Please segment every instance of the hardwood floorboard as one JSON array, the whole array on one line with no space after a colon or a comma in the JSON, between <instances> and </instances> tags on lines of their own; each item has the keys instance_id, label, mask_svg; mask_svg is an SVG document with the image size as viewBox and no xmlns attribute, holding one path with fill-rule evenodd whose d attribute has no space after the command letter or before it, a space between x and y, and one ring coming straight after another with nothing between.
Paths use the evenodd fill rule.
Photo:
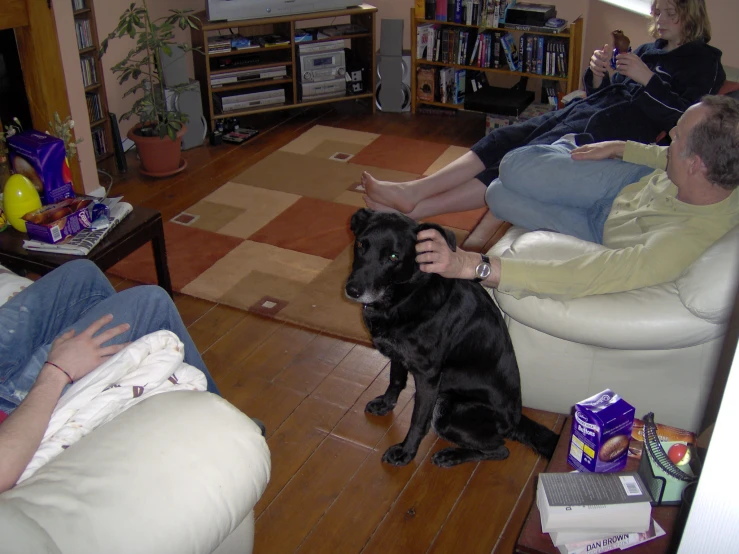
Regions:
<instances>
[{"instance_id":1,"label":"hardwood floorboard","mask_svg":"<svg viewBox=\"0 0 739 554\"><path fill-rule=\"evenodd\" d=\"M174 302L224 397L244 413L264 420L273 463L270 483L256 507L255 554L307 553L340 554L394 552L510 554L533 499L535 477L546 462L521 445L512 442L507 460L440 469L430 463L431 454L449 445L430 432L425 438L414 461L400 469L380 462L386 448L403 440L410 423L414 391L412 378L391 413L381 418L364 413L365 403L384 392L388 383L388 361L371 347L244 312L221 304L177 294ZM204 146L183 152L189 168L176 176L158 180L140 176L135 154L128 153L129 172L115 177L110 195L123 195L127 201L157 209L167 221L317 124L465 147L473 145L484 133L484 116L466 111L453 117L382 113L372 114L362 104L346 103L255 116L244 123L260 130L259 136L241 145ZM556 414L532 411L528 415L559 431L564 419ZM117 291L137 284L109 275Z\"/></svg>"}]
</instances>

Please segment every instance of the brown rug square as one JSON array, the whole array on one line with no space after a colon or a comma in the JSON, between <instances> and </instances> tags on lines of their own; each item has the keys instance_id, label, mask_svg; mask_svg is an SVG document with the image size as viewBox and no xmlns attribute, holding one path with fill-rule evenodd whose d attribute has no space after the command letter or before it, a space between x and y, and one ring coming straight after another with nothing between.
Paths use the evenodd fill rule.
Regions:
<instances>
[{"instance_id":1,"label":"brown rug square","mask_svg":"<svg viewBox=\"0 0 739 554\"><path fill-rule=\"evenodd\" d=\"M165 224L168 261L174 289L179 292L232 306L360 342L370 343L361 318L361 306L345 299L343 286L350 270L353 238L349 229L349 220L357 209L364 206L362 189L356 187L362 172L367 170L380 179L406 181L431 172L462 155L466 149L390 136L316 125L288 144L255 164ZM110 272L125 278L146 283L156 283L156 277L150 247L146 246L114 266ZM460 244L487 210L481 209L431 219L453 230Z\"/></svg>"}]
</instances>

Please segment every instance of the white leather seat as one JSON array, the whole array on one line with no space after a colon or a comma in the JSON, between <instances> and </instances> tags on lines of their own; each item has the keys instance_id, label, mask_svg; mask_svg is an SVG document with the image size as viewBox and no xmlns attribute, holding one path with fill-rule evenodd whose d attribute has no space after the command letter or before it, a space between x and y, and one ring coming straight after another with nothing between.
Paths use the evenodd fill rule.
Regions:
<instances>
[{"instance_id":1,"label":"white leather seat","mask_svg":"<svg viewBox=\"0 0 739 554\"><path fill-rule=\"evenodd\" d=\"M521 374L524 406L569 414L575 403L607 388L614 390L635 407L637 418L652 410L658 422L696 431L700 423L713 379L716 362L730 313L739 271L739 230L738 226L720 239L674 282L627 292L592 296L563 301L533 296L518 299L496 290L492 294L503 312L513 341ZM548 231L530 232L514 227L489 251L490 255L528 259L564 260L583 253L605 248L600 245Z\"/></svg>"}]
</instances>

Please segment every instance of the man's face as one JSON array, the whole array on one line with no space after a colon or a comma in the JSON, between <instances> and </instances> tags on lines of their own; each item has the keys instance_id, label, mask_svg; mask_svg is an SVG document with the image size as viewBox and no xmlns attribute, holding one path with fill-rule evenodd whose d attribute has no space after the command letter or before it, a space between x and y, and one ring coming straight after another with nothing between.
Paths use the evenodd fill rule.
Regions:
<instances>
[{"instance_id":1,"label":"man's face","mask_svg":"<svg viewBox=\"0 0 739 554\"><path fill-rule=\"evenodd\" d=\"M707 108L701 104L697 104L692 106L682 115L677 124L670 132L670 136L672 140L668 150L667 174L671 181L679 187L684 186L691 164L696 163L696 155L686 155L687 145L688 138L694 126L705 118L708 114Z\"/></svg>"}]
</instances>

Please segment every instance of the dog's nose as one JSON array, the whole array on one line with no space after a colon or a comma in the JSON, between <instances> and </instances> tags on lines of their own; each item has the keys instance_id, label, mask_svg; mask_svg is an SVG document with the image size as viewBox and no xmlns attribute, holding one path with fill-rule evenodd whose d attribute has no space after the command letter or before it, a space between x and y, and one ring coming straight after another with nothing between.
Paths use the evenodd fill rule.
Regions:
<instances>
[{"instance_id":1,"label":"dog's nose","mask_svg":"<svg viewBox=\"0 0 739 554\"><path fill-rule=\"evenodd\" d=\"M359 289L355 284L351 283L347 283L345 289L347 295L352 298L358 298L362 295Z\"/></svg>"}]
</instances>

